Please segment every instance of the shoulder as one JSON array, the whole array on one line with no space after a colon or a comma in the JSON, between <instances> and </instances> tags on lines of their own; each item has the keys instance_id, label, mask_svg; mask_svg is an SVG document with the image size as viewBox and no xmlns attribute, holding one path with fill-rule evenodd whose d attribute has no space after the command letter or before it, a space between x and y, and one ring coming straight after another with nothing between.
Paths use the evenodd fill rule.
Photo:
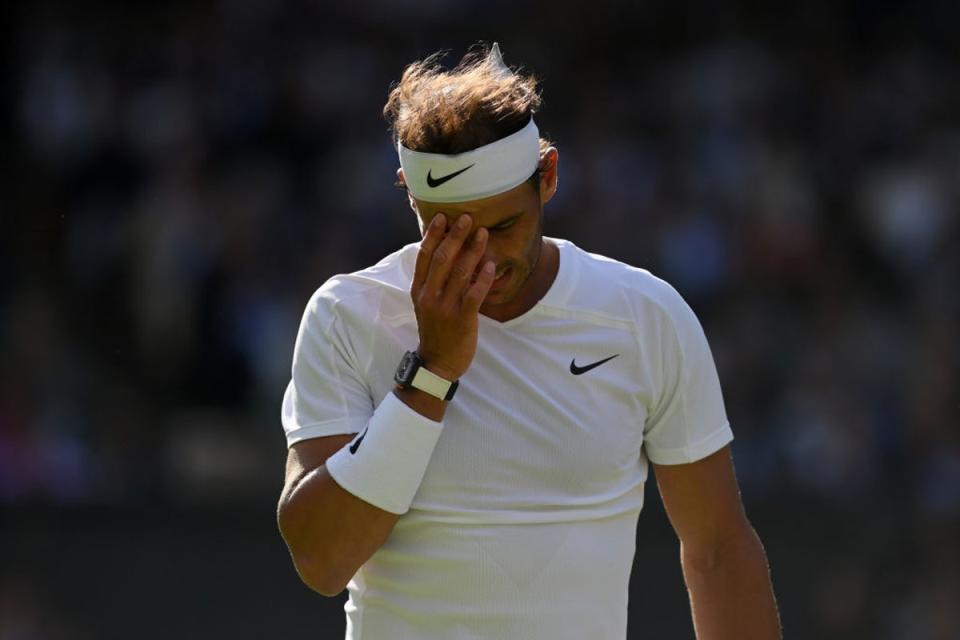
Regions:
<instances>
[{"instance_id":1,"label":"shoulder","mask_svg":"<svg viewBox=\"0 0 960 640\"><path fill-rule=\"evenodd\" d=\"M684 319L693 313L679 292L669 283L645 269L599 254L586 251L566 240L560 240L560 246L564 257L572 261L576 284L571 300L573 305L601 310L648 327L653 321L664 320L672 322Z\"/></svg>"}]
</instances>

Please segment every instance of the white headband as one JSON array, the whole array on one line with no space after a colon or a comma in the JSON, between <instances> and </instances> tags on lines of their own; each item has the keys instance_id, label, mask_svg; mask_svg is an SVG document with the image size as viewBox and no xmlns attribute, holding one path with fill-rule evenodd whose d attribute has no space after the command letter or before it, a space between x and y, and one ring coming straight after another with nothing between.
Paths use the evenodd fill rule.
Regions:
<instances>
[{"instance_id":1,"label":"white headband","mask_svg":"<svg viewBox=\"0 0 960 640\"><path fill-rule=\"evenodd\" d=\"M539 164L539 131L532 118L522 130L497 141L460 154L451 155L427 153L410 150L398 142L398 152L406 186L416 199L428 202L443 203L462 202L479 199L499 194L516 187L532 176Z\"/></svg>"}]
</instances>

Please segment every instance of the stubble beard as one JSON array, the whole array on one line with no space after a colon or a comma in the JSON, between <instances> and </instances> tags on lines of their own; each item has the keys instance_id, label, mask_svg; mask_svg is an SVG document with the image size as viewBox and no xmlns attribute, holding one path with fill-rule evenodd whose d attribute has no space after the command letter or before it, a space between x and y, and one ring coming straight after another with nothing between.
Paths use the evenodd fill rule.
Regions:
<instances>
[{"instance_id":1,"label":"stubble beard","mask_svg":"<svg viewBox=\"0 0 960 640\"><path fill-rule=\"evenodd\" d=\"M531 249L528 254L533 253L532 259L525 260L521 271L515 262L511 262L508 268L513 270L513 276L514 282L512 290L504 291L509 296L492 304L496 306L507 304L514 301L527 284L534 273L541 257L544 242L542 233L543 229L543 223L542 206L539 212L539 220L536 234Z\"/></svg>"}]
</instances>

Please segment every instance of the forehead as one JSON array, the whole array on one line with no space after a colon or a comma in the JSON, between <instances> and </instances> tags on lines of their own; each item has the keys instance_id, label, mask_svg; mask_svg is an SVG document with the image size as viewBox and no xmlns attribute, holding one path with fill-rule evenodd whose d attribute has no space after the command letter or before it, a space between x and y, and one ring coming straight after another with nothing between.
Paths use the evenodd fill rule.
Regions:
<instances>
[{"instance_id":1,"label":"forehead","mask_svg":"<svg viewBox=\"0 0 960 640\"><path fill-rule=\"evenodd\" d=\"M494 224L510 216L527 210L536 204L537 194L532 185L524 183L504 193L482 199L458 203L433 203L425 201L416 200L419 212L426 223L439 213L443 213L450 221L454 220L464 213L470 213L476 226L485 226Z\"/></svg>"}]
</instances>

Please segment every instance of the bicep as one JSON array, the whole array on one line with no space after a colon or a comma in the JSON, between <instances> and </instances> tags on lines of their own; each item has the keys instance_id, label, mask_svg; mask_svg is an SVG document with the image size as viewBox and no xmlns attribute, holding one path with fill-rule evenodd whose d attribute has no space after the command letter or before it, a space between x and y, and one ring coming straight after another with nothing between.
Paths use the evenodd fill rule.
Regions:
<instances>
[{"instance_id":1,"label":"bicep","mask_svg":"<svg viewBox=\"0 0 960 640\"><path fill-rule=\"evenodd\" d=\"M324 464L328 458L356 437L356 434L341 434L304 440L296 443L289 448L286 465L284 493L285 495L308 473Z\"/></svg>"},{"instance_id":2,"label":"bicep","mask_svg":"<svg viewBox=\"0 0 960 640\"><path fill-rule=\"evenodd\" d=\"M744 511L736 478L729 445L702 459L692 463L672 465L654 465L656 482L669 519L682 543L691 548L715 548L726 540L749 527Z\"/></svg>"}]
</instances>

